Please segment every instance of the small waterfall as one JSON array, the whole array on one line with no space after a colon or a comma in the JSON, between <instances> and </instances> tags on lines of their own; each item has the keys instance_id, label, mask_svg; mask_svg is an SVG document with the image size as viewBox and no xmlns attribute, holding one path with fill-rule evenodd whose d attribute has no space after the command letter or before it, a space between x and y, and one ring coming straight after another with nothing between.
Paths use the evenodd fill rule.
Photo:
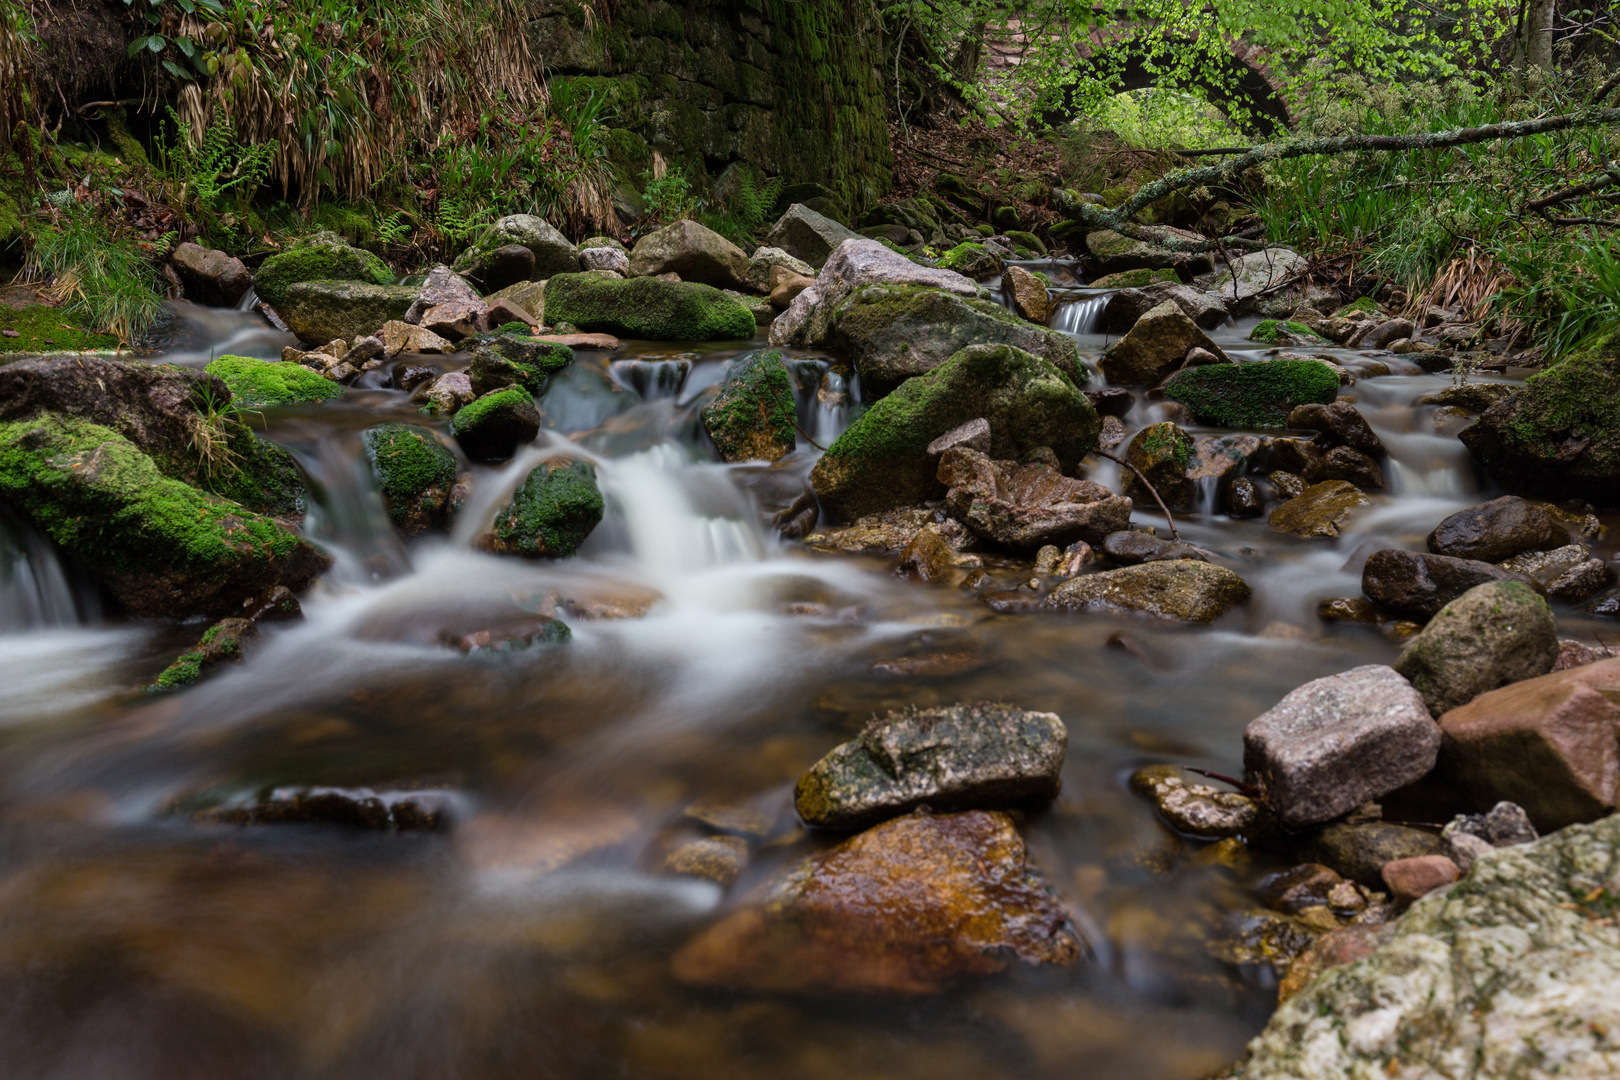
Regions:
<instances>
[{"instance_id":1,"label":"small waterfall","mask_svg":"<svg viewBox=\"0 0 1620 1080\"><path fill-rule=\"evenodd\" d=\"M313 445L295 443L288 446L312 481L312 505L308 509L304 531L334 555L335 565L329 578L334 584L361 585L388 580L410 571L410 562L400 538L394 530L366 454L355 436L339 437L322 435Z\"/></svg>"},{"instance_id":2,"label":"small waterfall","mask_svg":"<svg viewBox=\"0 0 1620 1080\"><path fill-rule=\"evenodd\" d=\"M1214 476L1203 476L1196 479L1197 494L1196 501L1196 508L1198 515L1204 518L1214 517L1218 512L1218 500L1221 478Z\"/></svg>"},{"instance_id":3,"label":"small waterfall","mask_svg":"<svg viewBox=\"0 0 1620 1080\"><path fill-rule=\"evenodd\" d=\"M824 374L817 392L813 424L810 428L818 444L826 448L843 433L849 423L851 405L855 397L847 380L839 372L829 369Z\"/></svg>"},{"instance_id":4,"label":"small waterfall","mask_svg":"<svg viewBox=\"0 0 1620 1080\"><path fill-rule=\"evenodd\" d=\"M1096 327L1111 294L1086 296L1061 304L1049 319L1049 327L1064 333L1076 335L1088 335L1096 333Z\"/></svg>"},{"instance_id":5,"label":"small waterfall","mask_svg":"<svg viewBox=\"0 0 1620 1080\"><path fill-rule=\"evenodd\" d=\"M610 365L610 373L614 381L624 389L637 394L646 401L678 397L693 369L692 361L685 359L646 361L635 359L613 361Z\"/></svg>"},{"instance_id":6,"label":"small waterfall","mask_svg":"<svg viewBox=\"0 0 1620 1080\"><path fill-rule=\"evenodd\" d=\"M235 310L242 312L249 312L253 311L261 301L255 289L251 285L248 290L237 304Z\"/></svg>"},{"instance_id":7,"label":"small waterfall","mask_svg":"<svg viewBox=\"0 0 1620 1080\"><path fill-rule=\"evenodd\" d=\"M32 630L73 626L85 620L80 615L95 616L95 596L90 590L76 590L55 549L38 533L0 511L0 635Z\"/></svg>"}]
</instances>

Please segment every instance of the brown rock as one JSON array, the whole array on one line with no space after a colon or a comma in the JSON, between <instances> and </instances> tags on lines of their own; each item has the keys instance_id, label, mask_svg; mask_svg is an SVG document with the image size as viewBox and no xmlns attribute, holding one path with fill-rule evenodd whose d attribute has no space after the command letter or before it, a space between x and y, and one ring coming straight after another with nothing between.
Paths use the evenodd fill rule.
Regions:
<instances>
[{"instance_id":1,"label":"brown rock","mask_svg":"<svg viewBox=\"0 0 1620 1080\"><path fill-rule=\"evenodd\" d=\"M1203 348L1218 357L1225 358L1224 352L1172 301L1165 301L1144 314L1124 337L1114 344L1100 360L1100 366L1106 378L1112 383L1125 386L1138 385L1154 386L1181 367L1189 351L1194 348Z\"/></svg>"},{"instance_id":2,"label":"brown rock","mask_svg":"<svg viewBox=\"0 0 1620 1080\"><path fill-rule=\"evenodd\" d=\"M241 261L221 251L203 248L193 242L179 244L170 256L182 282L187 299L207 306L234 307L247 292L252 282L252 276Z\"/></svg>"},{"instance_id":3,"label":"brown rock","mask_svg":"<svg viewBox=\"0 0 1620 1080\"><path fill-rule=\"evenodd\" d=\"M525 308L514 301L504 298L495 298L488 302L483 319L483 328L492 330L511 323L523 323L532 329L539 324L537 319Z\"/></svg>"},{"instance_id":4,"label":"brown rock","mask_svg":"<svg viewBox=\"0 0 1620 1080\"><path fill-rule=\"evenodd\" d=\"M428 329L392 319L384 324L374 335L383 343L386 356L392 358L403 352L426 354L447 354L455 351L451 342Z\"/></svg>"},{"instance_id":5,"label":"brown rock","mask_svg":"<svg viewBox=\"0 0 1620 1080\"><path fill-rule=\"evenodd\" d=\"M1373 457L1382 457L1386 452L1381 441L1357 409L1348 402L1336 401L1327 405L1312 403L1298 405L1288 416L1287 427L1320 432L1331 445L1348 447Z\"/></svg>"},{"instance_id":6,"label":"brown rock","mask_svg":"<svg viewBox=\"0 0 1620 1080\"><path fill-rule=\"evenodd\" d=\"M1047 544L1065 546L1079 540L1095 543L1128 524L1132 503L1097 483L1065 477L1050 464L995 461L966 445L947 450L941 457L937 478L948 487L945 502L947 511L983 539L1018 551L1033 552Z\"/></svg>"},{"instance_id":7,"label":"brown rock","mask_svg":"<svg viewBox=\"0 0 1620 1080\"><path fill-rule=\"evenodd\" d=\"M1426 855L1392 861L1382 868L1382 878L1394 899L1402 905L1408 905L1437 889L1456 882L1461 877L1458 865L1444 855Z\"/></svg>"},{"instance_id":8,"label":"brown rock","mask_svg":"<svg viewBox=\"0 0 1620 1080\"><path fill-rule=\"evenodd\" d=\"M458 341L479 332L487 307L481 302L456 301L437 305L425 311L420 322L422 328L449 341ZM419 348L412 351L424 351Z\"/></svg>"},{"instance_id":9,"label":"brown rock","mask_svg":"<svg viewBox=\"0 0 1620 1080\"><path fill-rule=\"evenodd\" d=\"M1022 318L1043 326L1047 323L1051 310L1050 300L1045 286L1029 271L1019 266L1008 266L1003 274L1001 284L1011 309Z\"/></svg>"},{"instance_id":10,"label":"brown rock","mask_svg":"<svg viewBox=\"0 0 1620 1080\"><path fill-rule=\"evenodd\" d=\"M728 888L748 863L749 851L747 842L742 837L721 835L694 840L679 846L669 852L664 861L664 868L667 872L709 880Z\"/></svg>"},{"instance_id":11,"label":"brown rock","mask_svg":"<svg viewBox=\"0 0 1620 1080\"><path fill-rule=\"evenodd\" d=\"M1272 511L1267 521L1271 527L1303 538L1333 538L1339 536L1355 512L1371 501L1353 485L1343 480L1328 480L1308 487Z\"/></svg>"},{"instance_id":12,"label":"brown rock","mask_svg":"<svg viewBox=\"0 0 1620 1080\"><path fill-rule=\"evenodd\" d=\"M1415 553L1394 549L1387 549L1373 554L1364 566L1362 578L1363 592L1383 609L1422 620L1430 619L1445 606L1476 586L1492 581L1526 581L1521 576L1484 562L1438 555Z\"/></svg>"},{"instance_id":13,"label":"brown rock","mask_svg":"<svg viewBox=\"0 0 1620 1080\"><path fill-rule=\"evenodd\" d=\"M573 349L615 351L621 347L621 341L612 335L601 333L566 334L539 335L535 340L568 346Z\"/></svg>"},{"instance_id":14,"label":"brown rock","mask_svg":"<svg viewBox=\"0 0 1620 1080\"><path fill-rule=\"evenodd\" d=\"M1556 549L1569 543L1568 531L1539 505L1514 496L1505 496L1449 516L1440 523L1427 539L1429 550L1437 554L1494 563L1503 561L1524 552Z\"/></svg>"},{"instance_id":15,"label":"brown rock","mask_svg":"<svg viewBox=\"0 0 1620 1080\"><path fill-rule=\"evenodd\" d=\"M1081 946L1064 912L1027 861L1024 845L1007 814L972 811L946 815L917 814L885 822L795 866L770 885L753 905L723 918L679 950L672 963L675 978L688 984L779 992L924 994L936 992L962 977L997 973L1016 959L1032 965L1074 963Z\"/></svg>"},{"instance_id":16,"label":"brown rock","mask_svg":"<svg viewBox=\"0 0 1620 1080\"><path fill-rule=\"evenodd\" d=\"M1392 924L1377 925L1350 925L1330 932L1321 937L1291 965L1279 984L1279 1002L1285 1001L1328 970L1360 960L1372 954L1393 932Z\"/></svg>"},{"instance_id":17,"label":"brown rock","mask_svg":"<svg viewBox=\"0 0 1620 1080\"><path fill-rule=\"evenodd\" d=\"M806 276L791 275L771 289L769 299L772 307L779 311L786 310L801 293L815 284L815 278Z\"/></svg>"},{"instance_id":18,"label":"brown rock","mask_svg":"<svg viewBox=\"0 0 1620 1080\"><path fill-rule=\"evenodd\" d=\"M1188 472L1196 458L1196 443L1182 429L1173 423L1161 422L1144 428L1133 437L1126 450L1125 460L1144 476L1171 510L1191 510L1197 505L1198 487ZM1135 471L1127 469L1121 475L1121 492L1136 501L1151 504L1154 498Z\"/></svg>"},{"instance_id":19,"label":"brown rock","mask_svg":"<svg viewBox=\"0 0 1620 1080\"><path fill-rule=\"evenodd\" d=\"M1306 471L1305 478L1310 483L1338 480L1347 481L1363 491L1382 491L1385 486L1383 474L1377 462L1371 456L1346 446L1339 446L1334 448Z\"/></svg>"}]
</instances>

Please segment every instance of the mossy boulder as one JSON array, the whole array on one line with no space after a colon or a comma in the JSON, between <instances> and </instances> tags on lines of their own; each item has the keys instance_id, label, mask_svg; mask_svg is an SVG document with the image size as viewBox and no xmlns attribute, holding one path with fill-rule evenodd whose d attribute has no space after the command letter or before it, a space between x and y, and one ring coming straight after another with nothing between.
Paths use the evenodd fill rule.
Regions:
<instances>
[{"instance_id":1,"label":"mossy boulder","mask_svg":"<svg viewBox=\"0 0 1620 1080\"><path fill-rule=\"evenodd\" d=\"M703 408L701 415L705 428L723 459L729 462L752 460L775 461L792 452L796 444L795 402L791 378L780 353L774 350L746 354L732 361L725 380L713 401Z\"/></svg>"},{"instance_id":2,"label":"mossy boulder","mask_svg":"<svg viewBox=\"0 0 1620 1080\"><path fill-rule=\"evenodd\" d=\"M1044 257L1049 253L1046 245L1036 236L1031 232L1015 229L1009 229L1004 234L1017 248L1026 250L1038 257Z\"/></svg>"},{"instance_id":3,"label":"mossy boulder","mask_svg":"<svg viewBox=\"0 0 1620 1080\"><path fill-rule=\"evenodd\" d=\"M233 617L221 620L205 631L199 641L168 666L147 689L156 692L177 690L196 683L207 670L227 662L240 662L243 657L245 643L257 636L258 629L254 622L245 618Z\"/></svg>"},{"instance_id":4,"label":"mossy boulder","mask_svg":"<svg viewBox=\"0 0 1620 1080\"><path fill-rule=\"evenodd\" d=\"M1190 510L1197 505L1199 487L1190 474L1190 467L1197 458L1194 440L1175 423L1161 422L1144 427L1130 442L1125 455L1128 463L1140 471L1171 510ZM1153 496L1134 471L1126 470L1122 477L1121 492L1140 505L1151 505Z\"/></svg>"},{"instance_id":5,"label":"mossy boulder","mask_svg":"<svg viewBox=\"0 0 1620 1080\"><path fill-rule=\"evenodd\" d=\"M1052 364L1079 386L1086 381L1073 337L1027 322L998 304L923 286L875 284L858 288L833 312L825 345L847 354L857 367L866 394L885 395L909 378L929 372L970 344L1005 344L1029 352Z\"/></svg>"},{"instance_id":6,"label":"mossy boulder","mask_svg":"<svg viewBox=\"0 0 1620 1080\"><path fill-rule=\"evenodd\" d=\"M1338 374L1330 365L1314 360L1281 359L1238 364L1212 365L1183 369L1170 378L1163 389L1167 398L1185 404L1199 422L1227 427L1284 428L1291 410L1305 403L1329 404L1336 399L1340 385Z\"/></svg>"},{"instance_id":7,"label":"mossy boulder","mask_svg":"<svg viewBox=\"0 0 1620 1080\"><path fill-rule=\"evenodd\" d=\"M547 280L554 275L576 271L579 267L578 250L564 235L542 218L523 213L502 218L489 227L453 264L454 270L488 287L501 287L509 282L493 283L489 274L501 260L497 254L501 249L514 246L525 248L532 254L532 262L524 261L530 280L538 281Z\"/></svg>"},{"instance_id":8,"label":"mossy boulder","mask_svg":"<svg viewBox=\"0 0 1620 1080\"><path fill-rule=\"evenodd\" d=\"M1359 315L1376 316L1380 314L1380 310L1376 301L1371 296L1363 296L1335 310L1330 317L1334 319L1348 318Z\"/></svg>"},{"instance_id":9,"label":"mossy boulder","mask_svg":"<svg viewBox=\"0 0 1620 1080\"><path fill-rule=\"evenodd\" d=\"M44 305L31 305L22 307L0 307L0 331L15 331L16 337L0 334L0 354L110 351L117 348L121 341L114 335L97 333L78 319L65 314L61 309Z\"/></svg>"},{"instance_id":10,"label":"mossy boulder","mask_svg":"<svg viewBox=\"0 0 1620 1080\"><path fill-rule=\"evenodd\" d=\"M1459 438L1488 473L1507 490L1558 499L1580 498L1602 505L1620 504L1620 359L1609 351L1568 358L1529 378L1519 391L1489 407L1476 423L1460 432Z\"/></svg>"},{"instance_id":11,"label":"mossy boulder","mask_svg":"<svg viewBox=\"0 0 1620 1080\"><path fill-rule=\"evenodd\" d=\"M481 338L476 345L469 373L472 389L475 394L482 395L507 386L520 386L536 397L544 393L551 375L567 367L574 359L574 353L568 346L539 340L527 335L500 333Z\"/></svg>"},{"instance_id":12,"label":"mossy boulder","mask_svg":"<svg viewBox=\"0 0 1620 1080\"><path fill-rule=\"evenodd\" d=\"M752 338L756 329L756 318L746 305L712 286L691 282L673 282L655 278L611 279L592 274L570 273L551 277L545 295L547 320L553 324L570 323L582 332L602 332L629 338L666 341L734 340Z\"/></svg>"},{"instance_id":13,"label":"mossy boulder","mask_svg":"<svg viewBox=\"0 0 1620 1080\"><path fill-rule=\"evenodd\" d=\"M1084 243L1099 272L1109 274L1135 269L1173 269L1182 279L1187 280L1214 269L1213 256L1207 252L1193 253L1172 250L1146 240L1132 239L1110 229L1086 233ZM1146 228L1144 232L1190 242L1204 239L1196 234L1160 226Z\"/></svg>"},{"instance_id":14,"label":"mossy boulder","mask_svg":"<svg viewBox=\"0 0 1620 1080\"><path fill-rule=\"evenodd\" d=\"M1325 345L1329 343L1309 327L1300 322L1266 319L1256 324L1250 335L1250 340L1273 345Z\"/></svg>"},{"instance_id":15,"label":"mossy boulder","mask_svg":"<svg viewBox=\"0 0 1620 1080\"><path fill-rule=\"evenodd\" d=\"M197 614L225 615L279 584L298 591L331 562L324 554L277 522L164 475L150 457L112 429L76 417L46 415L0 424L0 497L70 555L84 563L123 607L135 615L185 617Z\"/></svg>"},{"instance_id":16,"label":"mossy boulder","mask_svg":"<svg viewBox=\"0 0 1620 1080\"><path fill-rule=\"evenodd\" d=\"M302 341L318 344L376 334L386 323L404 321L420 295L418 287L341 281L319 280L296 283L287 289L285 302L277 309L290 328Z\"/></svg>"},{"instance_id":17,"label":"mossy boulder","mask_svg":"<svg viewBox=\"0 0 1620 1080\"><path fill-rule=\"evenodd\" d=\"M532 441L539 432L541 417L530 393L519 386L510 386L480 396L457 411L451 419L451 431L464 451L473 461L502 461L511 458L518 447Z\"/></svg>"},{"instance_id":18,"label":"mossy boulder","mask_svg":"<svg viewBox=\"0 0 1620 1080\"><path fill-rule=\"evenodd\" d=\"M387 423L369 429L362 434L362 443L393 523L404 535L413 536L446 524L457 473L457 462L452 452L421 427L401 423Z\"/></svg>"},{"instance_id":19,"label":"mossy boulder","mask_svg":"<svg viewBox=\"0 0 1620 1080\"><path fill-rule=\"evenodd\" d=\"M1006 345L972 345L927 373L908 380L855 421L829 448L812 471L811 481L824 509L835 519L851 520L944 495L928 445L938 437L971 420L983 418L991 425L991 458L1018 461L1039 447L1050 447L1063 474L1071 473L1081 458L1095 446L1101 423L1089 399L1055 366L1023 350Z\"/></svg>"},{"instance_id":20,"label":"mossy boulder","mask_svg":"<svg viewBox=\"0 0 1620 1080\"><path fill-rule=\"evenodd\" d=\"M342 396L342 387L301 364L227 355L215 359L205 369L208 374L216 376L230 388L236 409L258 409L282 405L323 402Z\"/></svg>"},{"instance_id":21,"label":"mossy boulder","mask_svg":"<svg viewBox=\"0 0 1620 1080\"><path fill-rule=\"evenodd\" d=\"M512 500L497 513L491 532L481 542L487 551L531 557L565 558L572 555L602 520L605 506L593 466L586 461L553 459L534 469L514 494Z\"/></svg>"},{"instance_id":22,"label":"mossy boulder","mask_svg":"<svg viewBox=\"0 0 1620 1080\"><path fill-rule=\"evenodd\" d=\"M1180 279L1174 270L1139 268L1104 275L1093 280L1089 285L1094 288L1140 288L1159 283L1180 284Z\"/></svg>"},{"instance_id":23,"label":"mossy boulder","mask_svg":"<svg viewBox=\"0 0 1620 1080\"><path fill-rule=\"evenodd\" d=\"M272 305L279 312L288 299L288 291L294 284L313 281L344 281L386 286L394 283L394 274L380 258L370 252L350 246L335 234L323 232L286 251L271 256L264 261L254 276L253 285L260 299Z\"/></svg>"},{"instance_id":24,"label":"mossy boulder","mask_svg":"<svg viewBox=\"0 0 1620 1080\"><path fill-rule=\"evenodd\" d=\"M959 273L973 280L983 280L999 276L1004 268L1001 257L981 243L963 241L943 254L938 261L938 267Z\"/></svg>"},{"instance_id":25,"label":"mossy boulder","mask_svg":"<svg viewBox=\"0 0 1620 1080\"><path fill-rule=\"evenodd\" d=\"M1550 673L1560 652L1554 617L1548 604L1529 584L1518 581L1493 581L1478 585L1444 606L1406 646L1393 666L1421 695L1435 718L1499 687Z\"/></svg>"}]
</instances>

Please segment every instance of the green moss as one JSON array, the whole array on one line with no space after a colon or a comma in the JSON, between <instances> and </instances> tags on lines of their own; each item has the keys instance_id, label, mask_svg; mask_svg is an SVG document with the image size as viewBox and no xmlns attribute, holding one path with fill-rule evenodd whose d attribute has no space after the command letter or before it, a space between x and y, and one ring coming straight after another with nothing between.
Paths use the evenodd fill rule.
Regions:
<instances>
[{"instance_id":1,"label":"green moss","mask_svg":"<svg viewBox=\"0 0 1620 1080\"><path fill-rule=\"evenodd\" d=\"M549 461L532 471L507 505L496 516L490 544L491 549L502 553L557 558L572 556L579 546L602 520L605 504L597 485L594 468L585 461Z\"/></svg>"},{"instance_id":2,"label":"green moss","mask_svg":"<svg viewBox=\"0 0 1620 1080\"><path fill-rule=\"evenodd\" d=\"M552 276L546 290L546 316L554 324L567 322L586 332L604 332L626 337L652 340L689 341L747 339L754 335L757 321L748 307L714 287L692 282L668 282L649 277L610 280L596 275L571 273Z\"/></svg>"},{"instance_id":3,"label":"green moss","mask_svg":"<svg viewBox=\"0 0 1620 1080\"><path fill-rule=\"evenodd\" d=\"M473 429L498 409L508 406L533 405L533 397L528 391L518 386L512 386L505 389L485 394L458 410L451 419L451 432L458 436Z\"/></svg>"},{"instance_id":4,"label":"green moss","mask_svg":"<svg viewBox=\"0 0 1620 1080\"><path fill-rule=\"evenodd\" d=\"M1329 404L1338 396L1339 378L1331 368L1317 360L1276 360L1237 364L1220 364L1182 369L1165 384L1165 396L1186 405L1198 421L1226 427L1282 428L1294 406L1309 403Z\"/></svg>"},{"instance_id":5,"label":"green moss","mask_svg":"<svg viewBox=\"0 0 1620 1080\"><path fill-rule=\"evenodd\" d=\"M1505 430L1518 450L1551 462L1557 460L1572 434L1598 441L1601 452L1606 452L1611 468L1620 468L1620 365L1591 355L1572 356L1526 380L1525 389L1513 399L1515 410Z\"/></svg>"},{"instance_id":6,"label":"green moss","mask_svg":"<svg viewBox=\"0 0 1620 1080\"><path fill-rule=\"evenodd\" d=\"M1045 245L1033 234L1026 231L1014 230L1009 230L1004 234L1018 246L1029 250L1039 257L1043 257L1048 253Z\"/></svg>"},{"instance_id":7,"label":"green moss","mask_svg":"<svg viewBox=\"0 0 1620 1080\"><path fill-rule=\"evenodd\" d=\"M0 330L15 330L20 334L16 338L0 334L0 354L13 353L79 352L115 349L119 343L117 336L94 333L79 320L54 307L36 305L19 308L0 307Z\"/></svg>"},{"instance_id":8,"label":"green moss","mask_svg":"<svg viewBox=\"0 0 1620 1080\"><path fill-rule=\"evenodd\" d=\"M1141 446L1150 459L1155 461L1170 460L1178 473L1184 473L1193 459L1195 448L1193 439L1174 424L1162 423L1153 425L1143 431Z\"/></svg>"},{"instance_id":9,"label":"green moss","mask_svg":"<svg viewBox=\"0 0 1620 1080\"><path fill-rule=\"evenodd\" d=\"M1251 340L1269 344L1289 343L1293 339L1303 339L1307 342L1320 342L1325 341L1306 325L1294 321L1262 320L1254 328L1250 336Z\"/></svg>"},{"instance_id":10,"label":"green moss","mask_svg":"<svg viewBox=\"0 0 1620 1080\"><path fill-rule=\"evenodd\" d=\"M277 308L286 302L287 289L294 284L310 281L355 281L377 285L392 285L395 277L382 260L369 252L324 240L303 245L267 258L255 275L254 288L262 300Z\"/></svg>"},{"instance_id":11,"label":"green moss","mask_svg":"<svg viewBox=\"0 0 1620 1080\"><path fill-rule=\"evenodd\" d=\"M161 474L153 460L113 430L73 418L48 416L0 425L0 498L23 510L33 523L56 543L100 573L142 573L159 576L172 572L226 573L245 557L263 559L289 557L300 541L276 523Z\"/></svg>"},{"instance_id":12,"label":"green moss","mask_svg":"<svg viewBox=\"0 0 1620 1080\"><path fill-rule=\"evenodd\" d=\"M572 349L564 345L537 340L526 332L522 334L494 333L469 340L476 342L470 373L474 393L480 395L505 386L515 385L520 386L536 397L544 393L551 375L567 367L575 359ZM462 348L468 347L469 342L463 341Z\"/></svg>"},{"instance_id":13,"label":"green moss","mask_svg":"<svg viewBox=\"0 0 1620 1080\"><path fill-rule=\"evenodd\" d=\"M150 689L157 691L172 691L194 684L200 678L205 654L199 651L191 651L181 655L160 674Z\"/></svg>"},{"instance_id":14,"label":"green moss","mask_svg":"<svg viewBox=\"0 0 1620 1080\"><path fill-rule=\"evenodd\" d=\"M787 368L779 352L768 351L744 355L733 362L725 382L713 402L702 410L702 421L724 460L728 461L755 460L777 460L795 449L797 428L793 388Z\"/></svg>"},{"instance_id":15,"label":"green moss","mask_svg":"<svg viewBox=\"0 0 1620 1080\"><path fill-rule=\"evenodd\" d=\"M394 524L409 532L418 531L433 519L442 516L456 482L457 464L454 454L420 427L399 423L388 423L367 430L362 437L362 442Z\"/></svg>"},{"instance_id":16,"label":"green moss","mask_svg":"<svg viewBox=\"0 0 1620 1080\"><path fill-rule=\"evenodd\" d=\"M206 366L206 372L223 380L233 393L235 407L239 409L255 409L288 404L325 401L341 396L342 387L301 364L261 360L237 356L221 356Z\"/></svg>"},{"instance_id":17,"label":"green moss","mask_svg":"<svg viewBox=\"0 0 1620 1080\"><path fill-rule=\"evenodd\" d=\"M1331 317L1336 318L1346 317L1351 314L1362 313L1375 315L1379 313L1379 308L1375 300L1369 296L1363 296L1335 311Z\"/></svg>"},{"instance_id":18,"label":"green moss","mask_svg":"<svg viewBox=\"0 0 1620 1080\"><path fill-rule=\"evenodd\" d=\"M217 474L199 476L200 485L212 493L231 500L259 513L297 519L304 514L307 494L304 478L292 456L285 448L258 436L244 424L236 423L231 426L228 438L228 466Z\"/></svg>"},{"instance_id":19,"label":"green moss","mask_svg":"<svg viewBox=\"0 0 1620 1080\"><path fill-rule=\"evenodd\" d=\"M1177 273L1172 269L1154 270L1142 268L1111 274L1098 278L1090 283L1093 288L1138 288L1160 283L1179 283L1180 279Z\"/></svg>"}]
</instances>

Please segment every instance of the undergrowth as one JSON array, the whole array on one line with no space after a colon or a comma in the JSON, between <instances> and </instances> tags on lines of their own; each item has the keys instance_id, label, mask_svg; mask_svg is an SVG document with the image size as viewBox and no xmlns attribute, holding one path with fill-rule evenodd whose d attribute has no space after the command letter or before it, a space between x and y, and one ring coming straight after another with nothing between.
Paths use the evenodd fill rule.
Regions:
<instances>
[{"instance_id":1,"label":"undergrowth","mask_svg":"<svg viewBox=\"0 0 1620 1080\"><path fill-rule=\"evenodd\" d=\"M165 313L162 280L148 255L134 238L118 228L117 224L98 214L94 204L77 199L72 191L63 191L61 200L49 200L40 212L38 226L31 231L32 242L24 269L25 276L48 284L40 292L69 316L79 319L94 330L113 335L126 344L157 323ZM165 238L153 255L165 255L170 238Z\"/></svg>"}]
</instances>

